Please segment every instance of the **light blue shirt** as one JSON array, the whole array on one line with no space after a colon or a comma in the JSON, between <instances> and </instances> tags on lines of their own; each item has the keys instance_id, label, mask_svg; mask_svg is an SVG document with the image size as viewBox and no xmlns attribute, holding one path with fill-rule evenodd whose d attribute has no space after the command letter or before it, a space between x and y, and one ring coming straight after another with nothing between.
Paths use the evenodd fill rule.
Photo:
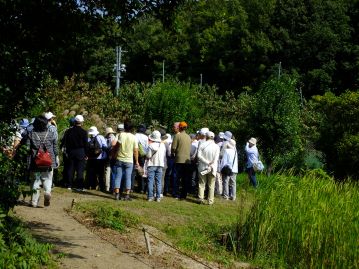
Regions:
<instances>
[{"instance_id":1,"label":"light blue shirt","mask_svg":"<svg viewBox=\"0 0 359 269\"><path fill-rule=\"evenodd\" d=\"M247 143L245 149L247 157L247 168L249 168L253 167L253 164L258 162L259 158L259 155L257 147L255 145L251 147L249 147L249 143Z\"/></svg>"}]
</instances>

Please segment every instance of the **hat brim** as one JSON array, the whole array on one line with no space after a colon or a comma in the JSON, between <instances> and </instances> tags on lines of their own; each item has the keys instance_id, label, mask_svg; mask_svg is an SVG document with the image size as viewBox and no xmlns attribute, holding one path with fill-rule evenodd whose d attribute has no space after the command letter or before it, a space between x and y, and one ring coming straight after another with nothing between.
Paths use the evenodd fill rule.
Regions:
<instances>
[{"instance_id":1,"label":"hat brim","mask_svg":"<svg viewBox=\"0 0 359 269\"><path fill-rule=\"evenodd\" d=\"M92 131L94 132L89 132L89 135L93 135L94 136L99 134L99 132L97 131Z\"/></svg>"},{"instance_id":2,"label":"hat brim","mask_svg":"<svg viewBox=\"0 0 359 269\"><path fill-rule=\"evenodd\" d=\"M161 142L162 141L159 137L159 139L149 137L149 141L150 140L154 142Z\"/></svg>"}]
</instances>

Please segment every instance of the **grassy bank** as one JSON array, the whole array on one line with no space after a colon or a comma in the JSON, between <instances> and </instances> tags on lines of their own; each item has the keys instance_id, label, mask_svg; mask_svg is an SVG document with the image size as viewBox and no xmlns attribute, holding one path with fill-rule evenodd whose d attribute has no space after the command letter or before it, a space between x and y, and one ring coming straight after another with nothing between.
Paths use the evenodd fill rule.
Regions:
<instances>
[{"instance_id":1,"label":"grassy bank","mask_svg":"<svg viewBox=\"0 0 359 269\"><path fill-rule=\"evenodd\" d=\"M249 213L239 223L235 231L237 238L236 249L248 259L265 267L276 268L359 268L359 190L358 185L336 183L332 180L327 178L319 178L311 173L301 178L290 175L277 174L261 180L260 187L256 192L256 198Z\"/></svg>"},{"instance_id":2,"label":"grassy bank","mask_svg":"<svg viewBox=\"0 0 359 269\"><path fill-rule=\"evenodd\" d=\"M124 227L141 227L142 224L153 226L165 234L165 240L169 242L188 254L202 257L210 261L214 261L224 265L231 265L237 259L233 252L228 250L222 239L222 234L229 233L234 224L238 219L240 207L239 201L229 201L216 197L215 202L213 206L203 205L196 204L196 199L192 196L185 201L180 201L170 197L165 197L160 203L154 202L146 202L146 195L134 194L134 198L132 202L117 202L113 200L90 202L82 202L77 204L76 209L87 213L93 218L98 225L122 231ZM251 199L248 197L246 208L248 209Z\"/></svg>"},{"instance_id":3,"label":"grassy bank","mask_svg":"<svg viewBox=\"0 0 359 269\"><path fill-rule=\"evenodd\" d=\"M337 184L330 179L319 178L312 174L300 178L290 175L279 174L270 176L259 175L259 189L252 189L245 174L240 174L238 178L237 200L233 202L216 198L213 206L198 205L192 197L185 202L166 197L159 203L146 201L145 195L135 194L132 202L116 202L111 200L81 203L77 205L77 209L92 215L99 225L123 231L125 227L140 227L142 223L153 226L164 233L167 240L190 255L195 255L228 266L239 260L245 261L261 268L358 268L359 252L359 193L358 186L346 184ZM223 235L227 235L224 241Z\"/></svg>"}]
</instances>

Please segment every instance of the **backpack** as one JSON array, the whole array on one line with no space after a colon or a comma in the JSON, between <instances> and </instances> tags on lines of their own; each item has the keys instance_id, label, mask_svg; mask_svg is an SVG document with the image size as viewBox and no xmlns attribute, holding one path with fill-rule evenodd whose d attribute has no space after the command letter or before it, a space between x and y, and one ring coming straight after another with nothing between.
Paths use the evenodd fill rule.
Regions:
<instances>
[{"instance_id":1,"label":"backpack","mask_svg":"<svg viewBox=\"0 0 359 269\"><path fill-rule=\"evenodd\" d=\"M146 152L143 145L140 143L138 143L138 150L139 156L143 156L142 157L146 155Z\"/></svg>"},{"instance_id":2,"label":"backpack","mask_svg":"<svg viewBox=\"0 0 359 269\"><path fill-rule=\"evenodd\" d=\"M100 143L97 138L97 136L94 136L96 137L91 138L89 142L88 143L88 147L87 156L90 158L97 158L102 152L102 147Z\"/></svg>"},{"instance_id":3,"label":"backpack","mask_svg":"<svg viewBox=\"0 0 359 269\"><path fill-rule=\"evenodd\" d=\"M40 137L39 137L36 132L35 134L38 138L40 140L40 144L36 152L33 157L32 161L34 168L41 169L50 169L52 166L52 161L50 152L47 149L45 145L45 141L48 133L48 131L45 136L44 141L41 141Z\"/></svg>"}]
</instances>

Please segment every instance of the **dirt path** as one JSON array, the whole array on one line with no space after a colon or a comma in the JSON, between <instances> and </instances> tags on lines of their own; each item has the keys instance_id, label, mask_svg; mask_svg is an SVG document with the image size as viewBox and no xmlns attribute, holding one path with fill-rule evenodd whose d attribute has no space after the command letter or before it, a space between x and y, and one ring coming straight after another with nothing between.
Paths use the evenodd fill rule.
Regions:
<instances>
[{"instance_id":1,"label":"dirt path","mask_svg":"<svg viewBox=\"0 0 359 269\"><path fill-rule=\"evenodd\" d=\"M26 223L33 233L40 241L50 243L54 245L54 253L62 257L59 268L105 268L151 268L153 267L137 258L135 253L124 253L111 244L92 232L68 214L64 209L70 208L73 198L79 197L79 194L70 192L59 195L54 194L52 198L50 207L36 208L31 208L27 204L16 206L15 213Z\"/></svg>"},{"instance_id":2,"label":"dirt path","mask_svg":"<svg viewBox=\"0 0 359 269\"><path fill-rule=\"evenodd\" d=\"M83 269L94 268L98 269L117 268L194 268L202 269L205 268L218 268L218 265L205 266L181 254L159 241L151 238L151 242L153 255L149 257L144 242L144 236L140 231L134 230L123 235L111 230L91 226L91 220L83 219L78 215L73 216L67 212L71 206L73 199L79 200L108 199L112 199L110 196L97 192L96 195L88 195L55 188L53 193L50 207L45 207L33 208L28 206L29 198L21 205L15 206L15 212L28 226L33 234L37 237L39 241L50 243L54 245L53 253L61 257L59 267L68 269L77 268ZM159 233L151 227L147 227L154 234ZM42 199L40 205L44 204Z\"/></svg>"}]
</instances>

